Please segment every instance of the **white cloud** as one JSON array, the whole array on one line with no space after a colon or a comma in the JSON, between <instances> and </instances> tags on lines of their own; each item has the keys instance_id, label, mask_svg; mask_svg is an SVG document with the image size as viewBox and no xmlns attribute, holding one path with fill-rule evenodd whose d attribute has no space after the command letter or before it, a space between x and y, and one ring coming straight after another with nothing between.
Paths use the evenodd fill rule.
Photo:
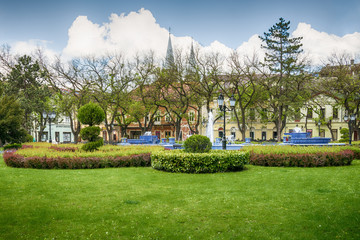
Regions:
<instances>
[{"instance_id":1,"label":"white cloud","mask_svg":"<svg viewBox=\"0 0 360 240\"><path fill-rule=\"evenodd\" d=\"M360 33L356 32L352 34L344 35L346 36L341 37L323 32L320 32L312 28L310 24L303 23L299 23L296 30L293 32L292 36L297 37L303 36L302 44L303 44L304 53L308 55L314 65L321 65L331 54L336 53L347 53L354 57L360 52Z\"/></svg>"},{"instance_id":2,"label":"white cloud","mask_svg":"<svg viewBox=\"0 0 360 240\"><path fill-rule=\"evenodd\" d=\"M68 39L67 46L62 50L62 55L67 58L91 55L97 56L114 52L121 52L130 57L137 53L147 52L151 50L155 52L156 56L160 59L164 59L166 52L169 34L168 30L160 26L150 11L141 8L138 12L131 12L126 15L111 14L108 22L101 24L94 23L85 16L81 16L77 17L68 31ZM336 52L341 53L346 52L351 55L355 56L360 53L360 33L356 32L342 37L315 30L308 24L300 22L291 36L296 37L303 36L302 40L304 52L315 66L323 63L332 53ZM209 46L202 46L190 37L186 36L180 37L172 35L173 48L182 50L183 54L188 54L192 42L196 50L197 48L200 54L207 54L215 52L219 52L226 57L231 53L232 49L217 41L212 42ZM247 56L251 57L256 53L261 60L264 56L264 52L261 48L261 41L257 35L252 35L248 41L241 44L236 50L241 56ZM56 54L47 47L47 42L39 40L31 40L27 42L18 42L12 45L13 51L17 53L25 53L29 54L40 46L46 51L46 55L52 55Z\"/></svg>"},{"instance_id":3,"label":"white cloud","mask_svg":"<svg viewBox=\"0 0 360 240\"><path fill-rule=\"evenodd\" d=\"M138 12L131 12L127 15L121 14L122 15L112 14L109 18L109 22L101 26L97 24L93 23L84 16L79 16L73 23L68 32L69 38L68 43L63 52L66 56L78 57L88 55L99 55L111 52L123 52L128 56L132 56L137 53L146 52L151 50L155 52L158 57L163 58L165 57L168 41L169 32L158 24L150 11L141 8ZM232 50L216 40L210 46L204 47L200 47L200 44L195 41L190 37L177 37L172 35L173 48L183 51L184 54L188 54L192 41L196 47L201 48L201 52L206 53L217 51L227 55Z\"/></svg>"},{"instance_id":4,"label":"white cloud","mask_svg":"<svg viewBox=\"0 0 360 240\"><path fill-rule=\"evenodd\" d=\"M66 55L76 57L87 55L99 55L111 52L122 52L128 55L133 55L139 52L146 52L152 50L156 52L166 52L168 36L168 31L157 24L155 19L149 10L141 9L137 12L131 12L127 15L121 14L120 16L116 14L111 14L109 21L101 26L97 24L93 23L84 16L79 16L73 23L68 32L69 38L68 43L63 52Z\"/></svg>"},{"instance_id":5,"label":"white cloud","mask_svg":"<svg viewBox=\"0 0 360 240\"><path fill-rule=\"evenodd\" d=\"M57 53L49 48L48 45L50 43L44 40L39 40L31 39L33 40L25 41L20 41L16 42L11 45L11 51L16 55L24 55L24 54L28 55L32 55L36 54L36 53L39 49L45 58L46 57L48 60L52 61L54 60Z\"/></svg>"}]
</instances>

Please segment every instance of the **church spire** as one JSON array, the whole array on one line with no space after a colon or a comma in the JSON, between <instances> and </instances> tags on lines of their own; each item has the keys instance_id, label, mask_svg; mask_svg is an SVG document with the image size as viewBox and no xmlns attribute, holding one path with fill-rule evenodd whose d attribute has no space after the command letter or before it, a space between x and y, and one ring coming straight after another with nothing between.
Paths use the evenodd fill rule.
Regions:
<instances>
[{"instance_id":1,"label":"church spire","mask_svg":"<svg viewBox=\"0 0 360 240\"><path fill-rule=\"evenodd\" d=\"M164 65L165 68L172 68L170 67L174 66L174 58L172 45L170 33L170 28L169 30L169 35L167 51Z\"/></svg>"},{"instance_id":2,"label":"church spire","mask_svg":"<svg viewBox=\"0 0 360 240\"><path fill-rule=\"evenodd\" d=\"M196 64L195 54L193 46L193 40L191 43L190 55L189 58L189 62L190 66L194 68Z\"/></svg>"}]
</instances>

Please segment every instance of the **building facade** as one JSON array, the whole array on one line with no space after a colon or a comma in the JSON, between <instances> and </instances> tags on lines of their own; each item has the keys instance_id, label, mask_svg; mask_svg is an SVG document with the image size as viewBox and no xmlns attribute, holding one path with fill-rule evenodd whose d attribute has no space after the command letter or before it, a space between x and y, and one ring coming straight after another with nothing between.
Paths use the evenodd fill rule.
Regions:
<instances>
[{"instance_id":1,"label":"building facade","mask_svg":"<svg viewBox=\"0 0 360 240\"><path fill-rule=\"evenodd\" d=\"M282 134L292 132L295 127L301 128L303 132L310 132L312 137L322 137L331 138L335 141L340 140L341 135L339 131L343 128L349 128L348 122L344 121L345 111L343 108L337 107L328 99L327 103L325 103L320 107L316 105L300 109L300 113L298 119L289 118L283 131ZM249 117L246 122L246 137L256 141L276 141L278 137L277 130L274 123L263 120L264 116L259 114L253 114L254 118ZM241 141L242 135L240 131L236 120L231 112L226 112L226 127L225 132L226 136L232 135L234 139ZM216 101L214 101L211 106L213 111L215 121L213 127L213 131L214 138L222 138L224 133L222 117L218 118L221 113L217 105ZM202 115L205 119L201 125L200 132L202 135L206 135L207 118L208 114L206 108L202 108ZM352 135L353 140L359 140L359 129L354 129Z\"/></svg>"},{"instance_id":2,"label":"building facade","mask_svg":"<svg viewBox=\"0 0 360 240\"><path fill-rule=\"evenodd\" d=\"M46 124L46 128L43 131L42 136L39 136L40 131L36 128L32 135L35 136L34 141L39 142L49 142L51 136L51 139L52 143L69 143L74 142L74 136L71 130L70 121L71 120L67 117L61 117L57 120L59 121L51 122L51 132L49 131L50 129L49 124Z\"/></svg>"}]
</instances>

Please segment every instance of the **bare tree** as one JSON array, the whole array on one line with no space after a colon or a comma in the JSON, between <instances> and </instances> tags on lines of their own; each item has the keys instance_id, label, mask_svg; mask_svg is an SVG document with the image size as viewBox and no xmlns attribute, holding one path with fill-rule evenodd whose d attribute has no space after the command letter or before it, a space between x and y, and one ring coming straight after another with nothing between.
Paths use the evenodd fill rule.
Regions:
<instances>
[{"instance_id":1,"label":"bare tree","mask_svg":"<svg viewBox=\"0 0 360 240\"><path fill-rule=\"evenodd\" d=\"M128 64L122 54L115 54L104 57L97 58L93 57L88 57L83 60L82 65L86 80L88 82L92 98L98 103L105 113L106 117L104 123L109 139L109 143L113 142L111 136L114 129L114 124L116 119L119 114L119 111L124 101L128 96L130 87L130 83L132 79L130 64Z\"/></svg>"},{"instance_id":2,"label":"bare tree","mask_svg":"<svg viewBox=\"0 0 360 240\"><path fill-rule=\"evenodd\" d=\"M247 118L247 113L250 107L252 107L259 96L260 88L258 84L260 76L256 71L254 64L257 64L256 57L255 55L252 59L246 57L242 63L239 55L235 50L231 55L228 61L231 69L231 73L229 75L229 80L231 87L235 96L236 102L236 107L234 113L237 120L238 127L242 135L242 141L245 141L246 128Z\"/></svg>"},{"instance_id":3,"label":"bare tree","mask_svg":"<svg viewBox=\"0 0 360 240\"><path fill-rule=\"evenodd\" d=\"M78 141L81 128L81 124L77 118L77 113L78 109L89 101L89 84L84 77L83 69L81 65L81 59L74 59L66 64L62 62L59 56L51 67L53 73L49 79L51 86L56 90L58 99L58 103L59 111L70 119L70 124L71 130L74 136L75 143L79 142Z\"/></svg>"},{"instance_id":4,"label":"bare tree","mask_svg":"<svg viewBox=\"0 0 360 240\"><path fill-rule=\"evenodd\" d=\"M322 93L330 97L335 100L338 105L343 107L348 115L354 114L357 119L353 122L349 122L349 129L359 129L360 125L359 117L360 103L360 64L355 64L355 60L349 55L345 53L340 54L332 54L328 59L325 66L320 70L319 78L316 82L315 87L317 91ZM352 131L349 137L352 138Z\"/></svg>"}]
</instances>

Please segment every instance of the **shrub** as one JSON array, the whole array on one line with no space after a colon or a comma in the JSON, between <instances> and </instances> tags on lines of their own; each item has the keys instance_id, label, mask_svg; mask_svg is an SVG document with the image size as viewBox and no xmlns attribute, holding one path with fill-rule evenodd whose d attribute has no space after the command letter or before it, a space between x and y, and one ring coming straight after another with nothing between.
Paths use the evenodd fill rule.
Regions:
<instances>
[{"instance_id":1,"label":"shrub","mask_svg":"<svg viewBox=\"0 0 360 240\"><path fill-rule=\"evenodd\" d=\"M250 164L255 165L277 167L310 167L333 166L339 166L350 165L355 156L354 152L349 149L338 152L330 152L308 153L296 153L284 154L272 153L268 154L251 152L250 155Z\"/></svg>"},{"instance_id":2,"label":"shrub","mask_svg":"<svg viewBox=\"0 0 360 240\"><path fill-rule=\"evenodd\" d=\"M249 152L233 151L212 151L208 153L188 153L181 150L174 150L172 151L162 151L156 152L151 155L151 164L154 169L166 171L171 172L194 173L210 173L232 171L238 171L244 169L244 164L248 162L249 158Z\"/></svg>"},{"instance_id":3,"label":"shrub","mask_svg":"<svg viewBox=\"0 0 360 240\"><path fill-rule=\"evenodd\" d=\"M90 127L82 128L80 131L81 138L84 140L89 140L87 141L93 142L97 141L101 130L100 127L96 126L88 126Z\"/></svg>"},{"instance_id":4,"label":"shrub","mask_svg":"<svg viewBox=\"0 0 360 240\"><path fill-rule=\"evenodd\" d=\"M340 142L349 142L349 129L347 128L343 128L340 130L341 138L339 141Z\"/></svg>"},{"instance_id":5,"label":"shrub","mask_svg":"<svg viewBox=\"0 0 360 240\"><path fill-rule=\"evenodd\" d=\"M22 144L16 143L11 143L13 144L8 144L4 146L4 150L11 149L20 149L22 146Z\"/></svg>"},{"instance_id":6,"label":"shrub","mask_svg":"<svg viewBox=\"0 0 360 240\"><path fill-rule=\"evenodd\" d=\"M103 146L104 143L102 138L98 138L98 140L93 142L89 142L85 144L82 146L82 150L89 152L92 152L96 150L99 150L100 147Z\"/></svg>"},{"instance_id":7,"label":"shrub","mask_svg":"<svg viewBox=\"0 0 360 240\"><path fill-rule=\"evenodd\" d=\"M99 138L98 136L100 133L100 128L94 125L100 124L104 119L105 118L105 114L104 112L99 105L92 103L88 103L80 108L78 112L78 117L79 121L83 124L88 124L89 126L85 128L81 129L80 134L83 139L89 141L89 143L87 143L81 148L85 151L89 151L92 152L99 149L99 147L103 145L103 139Z\"/></svg>"},{"instance_id":8,"label":"shrub","mask_svg":"<svg viewBox=\"0 0 360 240\"><path fill-rule=\"evenodd\" d=\"M90 126L97 125L101 123L104 119L105 118L105 114L101 107L98 105L94 103L89 103L79 108L77 117L82 124L86 124Z\"/></svg>"},{"instance_id":9,"label":"shrub","mask_svg":"<svg viewBox=\"0 0 360 240\"><path fill-rule=\"evenodd\" d=\"M6 151L3 156L6 165L10 167L23 168L51 169L57 168L58 169L91 169L95 168L118 167L147 167L151 165L150 153L139 154L124 156L120 156L96 157L76 157L72 158L60 157L49 157L43 156L39 157L35 156L29 157L25 157L18 154L14 151Z\"/></svg>"},{"instance_id":10,"label":"shrub","mask_svg":"<svg viewBox=\"0 0 360 240\"><path fill-rule=\"evenodd\" d=\"M185 152L192 153L206 153L210 151L212 147L212 143L210 141L208 137L200 135L193 135L186 140L183 145L184 149Z\"/></svg>"}]
</instances>

